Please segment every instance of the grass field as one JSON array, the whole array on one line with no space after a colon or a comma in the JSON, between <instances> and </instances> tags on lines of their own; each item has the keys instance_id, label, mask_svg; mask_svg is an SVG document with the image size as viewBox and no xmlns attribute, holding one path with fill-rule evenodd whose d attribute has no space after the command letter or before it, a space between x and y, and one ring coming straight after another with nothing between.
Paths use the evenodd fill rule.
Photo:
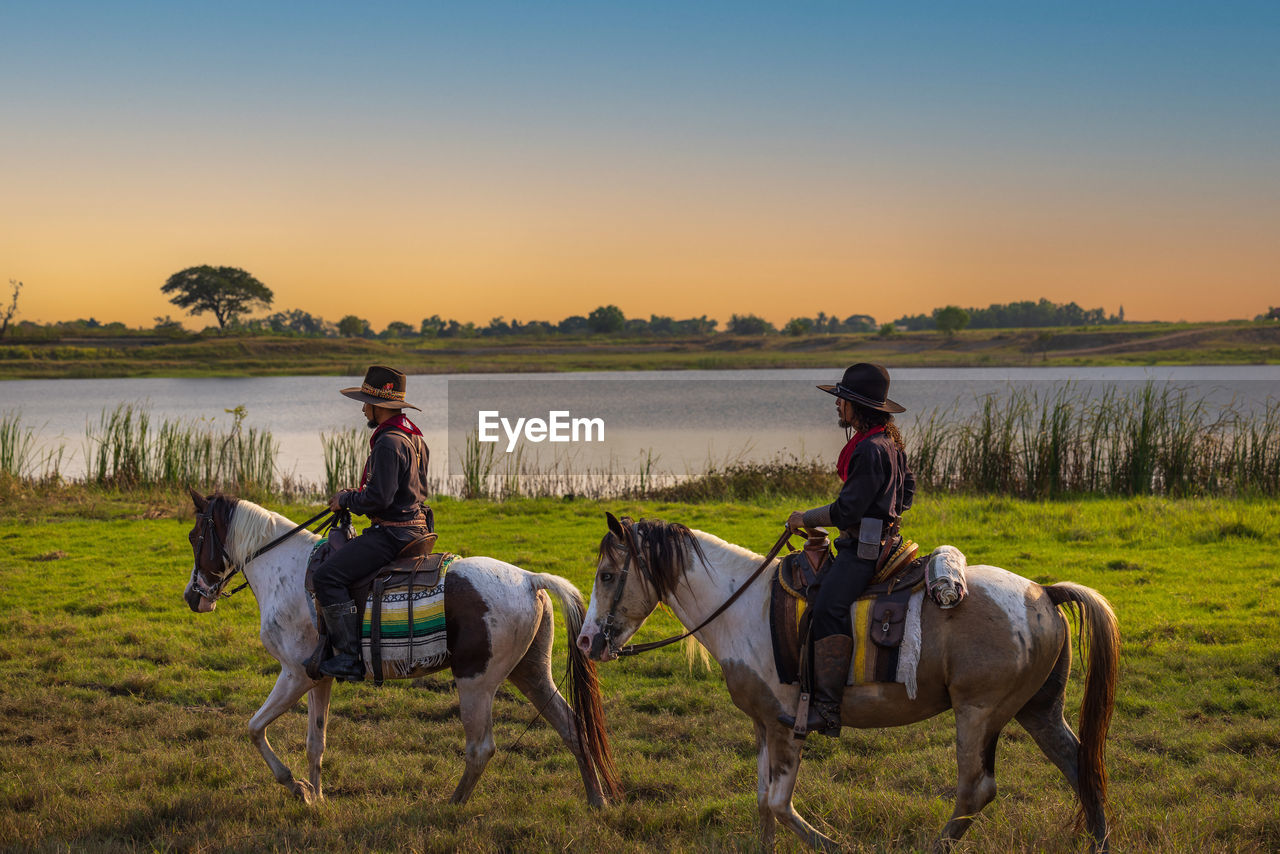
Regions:
<instances>
[{"instance_id":1,"label":"grass field","mask_svg":"<svg viewBox=\"0 0 1280 854\"><path fill-rule=\"evenodd\" d=\"M874 333L809 335L649 337L468 338L379 340L268 336L131 339L77 339L73 341L7 339L0 343L0 378L82 378L168 376L361 375L370 363L389 363L409 373L463 373L556 371L720 369L833 367L856 361L875 361L898 367L1203 364L1280 364L1280 323L1234 321L1218 323L1161 323L1039 329L970 329L953 336L925 330L882 336Z\"/></svg>"},{"instance_id":2,"label":"grass field","mask_svg":"<svg viewBox=\"0 0 1280 854\"><path fill-rule=\"evenodd\" d=\"M575 766L548 725L529 722L533 709L513 690L502 691L496 709L498 753L466 807L446 804L463 766L456 697L446 673L411 684L340 686L335 691L325 774L327 801L313 810L289 799L246 738L245 723L273 684L277 666L257 641L257 608L248 590L207 615L192 614L180 598L190 569L190 511L161 496L133 501L81 492L73 499L0 509L0 850L477 850L670 851L751 850L756 840L755 760L749 722L730 704L719 673L692 669L676 648L601 666L602 688L626 798L603 811L587 809ZM1044 503L947 497L920 501L907 517L908 534L927 548L947 541L963 548L972 563L994 563L1039 581L1073 580L1101 590L1119 613L1123 642L1118 702L1108 749L1115 851L1262 852L1280 850L1280 502L1142 499ZM847 732L839 741L810 738L795 801L803 815L854 851L925 849L951 812L954 787L953 721L949 713L910 728ZM588 586L605 509L683 522L760 550L768 547L789 503L609 505L545 499L504 503L441 501L436 506L443 548L463 554L490 554ZM1066 785L1015 723L997 750L998 796L970 831L960 851L1076 851L1084 844L1067 829L1075 805ZM295 709L269 729L276 750L302 774L305 715ZM661 611L642 632L643 640L676 627ZM565 628L558 618L556 646L562 673ZM802 850L793 836L779 830L781 850ZM294 519L306 518L315 508L282 507ZM1074 677L1067 702L1078 703L1082 686Z\"/></svg>"}]
</instances>

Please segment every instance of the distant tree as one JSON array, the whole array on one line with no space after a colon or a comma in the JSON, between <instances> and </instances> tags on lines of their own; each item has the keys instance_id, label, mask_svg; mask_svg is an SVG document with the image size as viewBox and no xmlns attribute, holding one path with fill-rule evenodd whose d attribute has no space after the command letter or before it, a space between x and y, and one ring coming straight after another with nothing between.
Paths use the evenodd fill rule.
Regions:
<instances>
[{"instance_id":1,"label":"distant tree","mask_svg":"<svg viewBox=\"0 0 1280 854\"><path fill-rule=\"evenodd\" d=\"M335 326L322 318L313 316L306 312L299 309L293 309L288 311L275 313L263 319L263 322L272 332L308 336L331 336L336 334Z\"/></svg>"},{"instance_id":2,"label":"distant tree","mask_svg":"<svg viewBox=\"0 0 1280 854\"><path fill-rule=\"evenodd\" d=\"M347 315L340 319L337 325L338 333L344 337L369 337L373 331L368 321L354 315Z\"/></svg>"},{"instance_id":3,"label":"distant tree","mask_svg":"<svg viewBox=\"0 0 1280 854\"><path fill-rule=\"evenodd\" d=\"M400 321L391 321L380 336L384 338L401 338L413 336L415 333L414 327L407 323Z\"/></svg>"},{"instance_id":4,"label":"distant tree","mask_svg":"<svg viewBox=\"0 0 1280 854\"><path fill-rule=\"evenodd\" d=\"M727 329L730 334L741 335L764 335L776 331L772 324L762 318L752 314L742 316L735 314L731 316Z\"/></svg>"},{"instance_id":5,"label":"distant tree","mask_svg":"<svg viewBox=\"0 0 1280 854\"><path fill-rule=\"evenodd\" d=\"M163 293L172 295L170 302L192 314L213 313L221 330L255 307L269 307L273 299L272 291L250 274L240 268L203 266L188 268L173 274L161 288Z\"/></svg>"},{"instance_id":6,"label":"distant tree","mask_svg":"<svg viewBox=\"0 0 1280 854\"><path fill-rule=\"evenodd\" d=\"M600 334L607 334L619 332L623 329L626 323L626 318L622 310L615 305L597 307L587 317L588 326L592 332Z\"/></svg>"},{"instance_id":7,"label":"distant tree","mask_svg":"<svg viewBox=\"0 0 1280 854\"><path fill-rule=\"evenodd\" d=\"M154 319L155 323L153 329L156 334L171 337L180 337L185 331L181 323L173 319L167 314L162 317L157 315Z\"/></svg>"},{"instance_id":8,"label":"distant tree","mask_svg":"<svg viewBox=\"0 0 1280 854\"><path fill-rule=\"evenodd\" d=\"M1264 319L1269 320L1280 320L1280 307L1270 307L1268 312L1264 315Z\"/></svg>"},{"instance_id":9,"label":"distant tree","mask_svg":"<svg viewBox=\"0 0 1280 854\"><path fill-rule=\"evenodd\" d=\"M437 337L446 324L437 313L430 317L422 319L419 329L419 334L425 337Z\"/></svg>"},{"instance_id":10,"label":"distant tree","mask_svg":"<svg viewBox=\"0 0 1280 854\"><path fill-rule=\"evenodd\" d=\"M889 337L895 335L897 332L894 322L887 322L879 327L878 334L881 337Z\"/></svg>"},{"instance_id":11,"label":"distant tree","mask_svg":"<svg viewBox=\"0 0 1280 854\"><path fill-rule=\"evenodd\" d=\"M683 334L704 335L713 334L719 324L718 320L708 318L705 314L698 317L677 321L676 326L678 333Z\"/></svg>"},{"instance_id":12,"label":"distant tree","mask_svg":"<svg viewBox=\"0 0 1280 854\"><path fill-rule=\"evenodd\" d=\"M872 332L877 330L877 325L874 317L869 315L861 314L855 314L848 317L842 322L843 331L850 332Z\"/></svg>"},{"instance_id":13,"label":"distant tree","mask_svg":"<svg viewBox=\"0 0 1280 854\"><path fill-rule=\"evenodd\" d=\"M970 317L968 312L957 306L948 306L935 310L934 318L937 329L943 332L950 337L954 335L969 323Z\"/></svg>"},{"instance_id":14,"label":"distant tree","mask_svg":"<svg viewBox=\"0 0 1280 854\"><path fill-rule=\"evenodd\" d=\"M588 318L580 315L574 315L561 320L557 326L557 331L562 334L579 334L588 331L590 328Z\"/></svg>"},{"instance_id":15,"label":"distant tree","mask_svg":"<svg viewBox=\"0 0 1280 854\"><path fill-rule=\"evenodd\" d=\"M792 318L783 328L783 333L790 336L800 336L814 330L816 325L814 320L807 318Z\"/></svg>"},{"instance_id":16,"label":"distant tree","mask_svg":"<svg viewBox=\"0 0 1280 854\"><path fill-rule=\"evenodd\" d=\"M3 313L0 317L0 338L3 338L6 333L11 321L17 312L19 293L23 286L23 282L10 279L9 283L12 288L12 298L9 306L5 308Z\"/></svg>"}]
</instances>

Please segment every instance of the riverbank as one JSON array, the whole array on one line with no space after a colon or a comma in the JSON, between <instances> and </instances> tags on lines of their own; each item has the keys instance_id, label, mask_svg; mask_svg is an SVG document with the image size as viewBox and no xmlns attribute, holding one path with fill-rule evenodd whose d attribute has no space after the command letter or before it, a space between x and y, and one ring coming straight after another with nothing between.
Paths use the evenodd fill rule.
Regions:
<instances>
[{"instance_id":1,"label":"riverbank","mask_svg":"<svg viewBox=\"0 0 1280 854\"><path fill-rule=\"evenodd\" d=\"M626 797L602 811L587 808L573 759L515 689L499 689L495 710L496 755L466 807L446 803L463 765L457 698L447 674L388 686L344 685L335 690L324 769L327 802L312 810L287 797L246 737L245 723L271 690L278 668L258 641L258 610L248 589L207 615L192 614L179 596L191 567L191 504L101 496L85 507L41 502L0 515L0 538L10 545L0 558L0 672L0 841L12 848L120 850L256 848L266 839L279 849L700 851L750 849L756 840L755 755L749 722L730 702L719 671L691 667L676 647L600 667L601 688ZM999 565L1043 583L1068 579L1100 590L1116 608L1124 642L1115 716L1107 746L1114 849L1127 851L1265 852L1280 846L1280 724L1273 707L1280 680L1280 614L1266 592L1280 582L1276 550L1280 504L1274 501L1123 499L1028 503L1003 498L927 497L909 515L909 534L927 548L947 541L963 548L971 561ZM954 807L954 719L948 713L911 727L847 732L839 740L809 739L795 802L803 814L850 849L925 850ZM437 504L442 548L462 554L487 554L566 577L587 593L606 511L683 522L758 550L766 549L790 503L700 504L542 500L503 503L443 500ZM1077 851L1071 791L1021 727L1011 722L999 743L996 765L1000 791L965 838L971 850ZM296 774L304 774L305 717L295 709L271 726L271 742ZM668 612L659 611L639 638L656 639L676 628ZM1077 660L1066 699L1073 726L1082 688ZM564 673L565 628L557 614L554 673ZM301 521L314 507L272 506ZM798 848L785 830L781 847Z\"/></svg>"},{"instance_id":2,"label":"riverbank","mask_svg":"<svg viewBox=\"0 0 1280 854\"><path fill-rule=\"evenodd\" d=\"M0 347L0 379L311 375L360 376L370 363L389 363L413 374L833 367L856 361L877 361L893 367L945 367L1280 364L1280 324L1272 322L1233 322L1210 324L1131 324L1097 327L963 331L953 336L931 331L897 333L743 337L724 334L670 338L604 338L336 339L271 336L46 340L6 340Z\"/></svg>"}]
</instances>

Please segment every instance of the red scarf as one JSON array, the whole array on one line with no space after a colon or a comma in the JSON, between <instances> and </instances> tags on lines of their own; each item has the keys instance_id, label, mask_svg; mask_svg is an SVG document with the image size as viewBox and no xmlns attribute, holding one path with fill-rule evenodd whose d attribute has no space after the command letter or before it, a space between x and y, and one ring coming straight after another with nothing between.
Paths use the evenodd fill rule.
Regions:
<instances>
[{"instance_id":1,"label":"red scarf","mask_svg":"<svg viewBox=\"0 0 1280 854\"><path fill-rule=\"evenodd\" d=\"M837 466L837 472L842 482L847 481L849 466L856 446L863 440L871 436L884 431L884 425L854 434L839 454Z\"/></svg>"},{"instance_id":2,"label":"red scarf","mask_svg":"<svg viewBox=\"0 0 1280 854\"><path fill-rule=\"evenodd\" d=\"M423 436L421 430L409 420L405 414L401 413L383 422L373 432L370 439L370 448L372 449L375 442L382 433L390 429L397 429L409 435ZM359 489L363 491L369 476L369 461L367 460L363 469Z\"/></svg>"}]
</instances>

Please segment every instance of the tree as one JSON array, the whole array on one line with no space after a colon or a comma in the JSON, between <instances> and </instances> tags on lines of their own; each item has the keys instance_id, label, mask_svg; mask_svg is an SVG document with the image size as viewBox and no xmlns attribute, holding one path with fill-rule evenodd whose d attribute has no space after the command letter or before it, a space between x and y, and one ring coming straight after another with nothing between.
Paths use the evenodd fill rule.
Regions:
<instances>
[{"instance_id":1,"label":"tree","mask_svg":"<svg viewBox=\"0 0 1280 854\"><path fill-rule=\"evenodd\" d=\"M225 329L228 323L234 323L239 316L257 307L269 308L274 297L272 291L250 274L240 268L203 265L185 269L172 275L161 289L164 294L174 294L169 301L192 314L213 313L221 329Z\"/></svg>"},{"instance_id":2,"label":"tree","mask_svg":"<svg viewBox=\"0 0 1280 854\"><path fill-rule=\"evenodd\" d=\"M338 321L337 328L340 335L346 337L368 337L371 333L371 327L368 321L357 316L353 315L347 315Z\"/></svg>"},{"instance_id":3,"label":"tree","mask_svg":"<svg viewBox=\"0 0 1280 854\"><path fill-rule=\"evenodd\" d=\"M790 336L801 336L813 330L816 324L813 319L800 317L790 319L783 329L783 333Z\"/></svg>"},{"instance_id":4,"label":"tree","mask_svg":"<svg viewBox=\"0 0 1280 854\"><path fill-rule=\"evenodd\" d=\"M626 321L623 311L615 305L597 307L587 317L588 326L592 332L603 334L619 332L624 328Z\"/></svg>"},{"instance_id":5,"label":"tree","mask_svg":"<svg viewBox=\"0 0 1280 854\"><path fill-rule=\"evenodd\" d=\"M400 321L392 321L388 325L380 337L387 338L402 338L414 335L414 329L410 324Z\"/></svg>"},{"instance_id":6,"label":"tree","mask_svg":"<svg viewBox=\"0 0 1280 854\"><path fill-rule=\"evenodd\" d=\"M12 318L16 315L19 293L24 284L11 278L8 283L13 287L11 303L0 316L0 338L3 338L6 333Z\"/></svg>"},{"instance_id":7,"label":"tree","mask_svg":"<svg viewBox=\"0 0 1280 854\"><path fill-rule=\"evenodd\" d=\"M954 335L968 324L970 317L968 312L957 306L948 306L935 310L934 317L937 329L943 332L950 337Z\"/></svg>"},{"instance_id":8,"label":"tree","mask_svg":"<svg viewBox=\"0 0 1280 854\"><path fill-rule=\"evenodd\" d=\"M775 331L773 325L764 319L752 314L742 316L735 314L730 319L727 330L730 334L739 335L765 335Z\"/></svg>"},{"instance_id":9,"label":"tree","mask_svg":"<svg viewBox=\"0 0 1280 854\"><path fill-rule=\"evenodd\" d=\"M439 314L433 314L431 317L422 319L419 329L419 334L425 337L437 337L446 326L446 322L440 318Z\"/></svg>"}]
</instances>

